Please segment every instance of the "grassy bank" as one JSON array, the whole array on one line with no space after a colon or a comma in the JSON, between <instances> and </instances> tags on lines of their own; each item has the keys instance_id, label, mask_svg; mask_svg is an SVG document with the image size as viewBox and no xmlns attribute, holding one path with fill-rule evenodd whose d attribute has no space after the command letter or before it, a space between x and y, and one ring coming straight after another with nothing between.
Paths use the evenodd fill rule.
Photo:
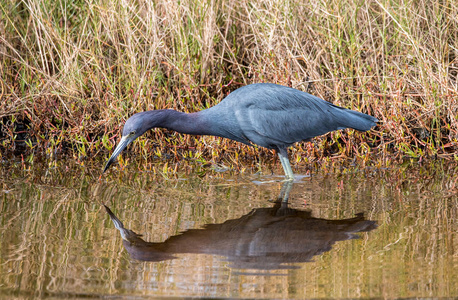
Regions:
<instances>
[{"instance_id":1,"label":"grassy bank","mask_svg":"<svg viewBox=\"0 0 458 300\"><path fill-rule=\"evenodd\" d=\"M457 78L458 70L458 7L454 1L389 1L385 0L363 1L336 0L322 1L211 1L194 0L176 1L95 1L89 0L61 1L37 0L21 1L1 0L0 5L0 64L1 88L0 117L1 121L0 146L2 155L15 153L31 159L40 152L52 157L66 152L78 159L98 156L107 157L118 139L123 122L133 113L145 110L169 108L192 112L214 105L236 88L254 82L274 82L304 90L339 105L372 114L383 122L371 133L337 132L316 140L314 144L302 144L293 151L293 161L297 163L321 160L332 156L358 158L364 161L380 161L408 156L418 158L437 156L456 159L458 128ZM232 163L242 158L258 157L259 152L239 144L210 137L198 138L158 130L149 134L150 139L142 139L133 146L134 152L146 158L152 155L182 160L188 158L214 162L223 159Z\"/></svg>"}]
</instances>

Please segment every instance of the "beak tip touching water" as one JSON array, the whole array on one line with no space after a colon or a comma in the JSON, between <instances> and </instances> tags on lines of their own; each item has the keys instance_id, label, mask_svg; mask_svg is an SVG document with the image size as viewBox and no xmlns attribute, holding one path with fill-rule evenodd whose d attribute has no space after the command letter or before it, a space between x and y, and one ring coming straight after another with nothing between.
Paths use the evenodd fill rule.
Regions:
<instances>
[{"instance_id":1,"label":"beak tip touching water","mask_svg":"<svg viewBox=\"0 0 458 300\"><path fill-rule=\"evenodd\" d=\"M103 170L102 174L104 174L107 170L111 164L112 162L111 158L106 164Z\"/></svg>"},{"instance_id":2,"label":"beak tip touching water","mask_svg":"<svg viewBox=\"0 0 458 300\"><path fill-rule=\"evenodd\" d=\"M117 146L109 159L106 164L103 170L102 174L104 174L112 163L114 162L116 158L127 146L132 140L129 139L123 136L120 142Z\"/></svg>"},{"instance_id":3,"label":"beak tip touching water","mask_svg":"<svg viewBox=\"0 0 458 300\"><path fill-rule=\"evenodd\" d=\"M111 156L107 162L103 170L102 174L104 174L112 164L115 160L119 153L120 152L123 150L121 148L121 151L115 151ZM117 148L116 150L118 150Z\"/></svg>"}]
</instances>

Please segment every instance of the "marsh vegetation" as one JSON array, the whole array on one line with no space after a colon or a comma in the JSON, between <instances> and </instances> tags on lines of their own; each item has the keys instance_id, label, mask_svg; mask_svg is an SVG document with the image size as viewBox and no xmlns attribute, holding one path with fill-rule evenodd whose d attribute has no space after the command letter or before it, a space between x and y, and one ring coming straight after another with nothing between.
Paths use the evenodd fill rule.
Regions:
<instances>
[{"instance_id":1,"label":"marsh vegetation","mask_svg":"<svg viewBox=\"0 0 458 300\"><path fill-rule=\"evenodd\" d=\"M458 9L454 1L377 1L306 1L203 1L199 0L171 1L48 1L44 0L8 1L0 2L0 67L1 71L0 140L1 155L21 154L27 161L45 153L49 159L65 153L78 160L99 156L107 157L118 139L123 122L133 113L145 110L171 108L187 112L194 112L216 104L235 88L254 82L273 82L304 90L333 103L373 115L383 122L371 133L335 132L309 143L300 144L294 149L292 162L298 165L333 160L350 161L356 158L363 165L388 166L392 161L407 158L424 159L430 157L456 158L457 137ZM229 164L241 172L269 152L262 149L258 151L236 143L211 137L200 138L156 130L131 148L145 162L151 162L151 156L166 158L168 165L159 171L174 172L177 163L187 159ZM147 169L155 168L153 164L142 164ZM248 163L241 164L242 158L247 158Z\"/></svg>"}]
</instances>

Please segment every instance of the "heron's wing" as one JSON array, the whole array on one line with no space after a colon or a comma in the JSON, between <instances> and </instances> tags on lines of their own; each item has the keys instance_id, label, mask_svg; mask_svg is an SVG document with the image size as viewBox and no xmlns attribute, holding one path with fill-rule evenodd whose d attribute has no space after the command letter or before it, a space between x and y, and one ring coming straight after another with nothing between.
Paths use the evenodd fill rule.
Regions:
<instances>
[{"instance_id":1,"label":"heron's wing","mask_svg":"<svg viewBox=\"0 0 458 300\"><path fill-rule=\"evenodd\" d=\"M296 90L290 89L277 93L264 95L264 99L255 101L247 102L244 109L237 110L236 115L238 121L246 136L255 143L264 147L275 148L274 146L286 147L296 142L309 139L326 133L333 130L339 129L339 124L332 119L333 114L332 110L337 109L332 104L311 95L301 92L295 93Z\"/></svg>"},{"instance_id":2,"label":"heron's wing","mask_svg":"<svg viewBox=\"0 0 458 300\"><path fill-rule=\"evenodd\" d=\"M302 140L307 140L334 130L349 128L365 131L376 125L377 119L371 116L358 112L339 107L312 95L298 90L274 84L264 84L248 85L233 92L221 102L224 111L232 110L235 123L229 128L237 128L237 136L242 135L254 143L267 148L277 148L285 147Z\"/></svg>"}]
</instances>

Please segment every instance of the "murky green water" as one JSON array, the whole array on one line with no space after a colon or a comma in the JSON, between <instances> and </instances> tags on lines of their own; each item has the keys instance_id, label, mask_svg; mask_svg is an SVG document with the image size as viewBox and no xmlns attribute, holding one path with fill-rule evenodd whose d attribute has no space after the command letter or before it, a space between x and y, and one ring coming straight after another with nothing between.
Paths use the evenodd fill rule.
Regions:
<instances>
[{"instance_id":1,"label":"murky green water","mask_svg":"<svg viewBox=\"0 0 458 300\"><path fill-rule=\"evenodd\" d=\"M0 204L0 299L90 297L115 296L172 296L266 298L337 298L458 297L458 186L456 166L435 164L426 166L410 165L388 170L343 171L339 174L319 174L303 178L293 186L288 206L275 203L282 186L280 182L267 182L278 178L217 174L196 179L189 175L168 180L158 175L116 171L98 182L99 170L88 166L69 166L57 168L35 165L25 172L21 164L1 167ZM102 203L112 211L111 218Z\"/></svg>"}]
</instances>

